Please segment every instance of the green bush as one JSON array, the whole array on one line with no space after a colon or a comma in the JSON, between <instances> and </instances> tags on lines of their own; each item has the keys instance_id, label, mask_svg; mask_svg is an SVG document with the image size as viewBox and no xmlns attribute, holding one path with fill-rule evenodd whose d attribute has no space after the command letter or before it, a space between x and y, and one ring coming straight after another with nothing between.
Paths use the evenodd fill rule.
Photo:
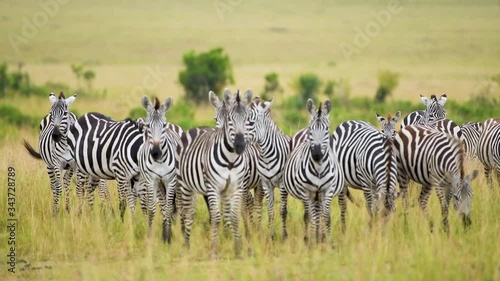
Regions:
<instances>
[{"instance_id":1,"label":"green bush","mask_svg":"<svg viewBox=\"0 0 500 281\"><path fill-rule=\"evenodd\" d=\"M269 100L274 97L273 95L277 93L281 93L283 90L280 84L278 74L274 72L269 73L264 76L265 81L264 90L260 97L264 99L265 100Z\"/></svg>"},{"instance_id":2,"label":"green bush","mask_svg":"<svg viewBox=\"0 0 500 281\"><path fill-rule=\"evenodd\" d=\"M307 73L300 75L297 79L295 87L297 88L298 92L298 97L301 103L305 105L306 101L310 98L317 102L317 93L319 92L321 85L321 80L316 74L312 73Z\"/></svg>"},{"instance_id":3,"label":"green bush","mask_svg":"<svg viewBox=\"0 0 500 281\"><path fill-rule=\"evenodd\" d=\"M377 75L379 85L376 92L375 99L376 102L381 103L385 101L387 97L391 95L394 89L398 86L399 74L388 70L383 70L385 71L379 71Z\"/></svg>"},{"instance_id":4,"label":"green bush","mask_svg":"<svg viewBox=\"0 0 500 281\"><path fill-rule=\"evenodd\" d=\"M228 55L224 54L223 48L214 48L214 49L198 54L194 51L187 52L183 56L183 63L186 68L179 72L179 81L182 85L185 91L187 100L195 102L196 104L207 103L208 101L208 92L211 90L217 93L220 93L228 83L234 83L232 68Z\"/></svg>"},{"instance_id":5,"label":"green bush","mask_svg":"<svg viewBox=\"0 0 500 281\"><path fill-rule=\"evenodd\" d=\"M17 127L22 126L26 126L34 128L38 127L40 120L31 116L23 114L20 110L15 107L8 105L0 105L0 119L7 124L13 125Z\"/></svg>"}]
</instances>

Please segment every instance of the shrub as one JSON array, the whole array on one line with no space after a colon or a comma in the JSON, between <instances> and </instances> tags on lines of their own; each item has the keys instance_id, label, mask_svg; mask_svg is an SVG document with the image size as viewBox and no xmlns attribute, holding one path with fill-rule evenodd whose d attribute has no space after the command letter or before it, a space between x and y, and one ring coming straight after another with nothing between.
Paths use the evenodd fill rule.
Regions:
<instances>
[{"instance_id":1,"label":"shrub","mask_svg":"<svg viewBox=\"0 0 500 281\"><path fill-rule=\"evenodd\" d=\"M320 88L321 84L321 80L316 74L312 73L306 73L299 76L296 82L296 87L298 91L298 97L301 103L305 105L306 101L310 98L316 102L317 98L316 96Z\"/></svg>"},{"instance_id":2,"label":"shrub","mask_svg":"<svg viewBox=\"0 0 500 281\"><path fill-rule=\"evenodd\" d=\"M264 90L260 97L264 99L265 100L269 100L273 98L270 94L281 93L283 90L279 82L279 77L277 73L273 72L270 73L266 74L264 78L265 80Z\"/></svg>"},{"instance_id":3,"label":"shrub","mask_svg":"<svg viewBox=\"0 0 500 281\"><path fill-rule=\"evenodd\" d=\"M385 101L387 97L391 95L394 89L398 86L399 74L388 70L384 70L386 71L379 71L377 75L379 85L376 92L375 98L375 102L379 102L380 103Z\"/></svg>"},{"instance_id":4,"label":"shrub","mask_svg":"<svg viewBox=\"0 0 500 281\"><path fill-rule=\"evenodd\" d=\"M179 81L182 85L185 91L187 100L195 102L197 104L208 102L207 93L211 90L217 93L221 92L227 83L232 83L234 82L231 64L228 56L224 53L222 48L214 48L214 49L198 54L193 51L188 52L183 55L183 62L186 68L179 72Z\"/></svg>"}]
</instances>

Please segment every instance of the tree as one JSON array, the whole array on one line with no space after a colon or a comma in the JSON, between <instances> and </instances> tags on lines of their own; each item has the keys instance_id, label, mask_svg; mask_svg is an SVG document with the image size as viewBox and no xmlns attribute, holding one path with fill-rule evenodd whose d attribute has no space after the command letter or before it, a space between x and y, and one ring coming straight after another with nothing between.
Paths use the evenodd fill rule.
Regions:
<instances>
[{"instance_id":1,"label":"tree","mask_svg":"<svg viewBox=\"0 0 500 281\"><path fill-rule=\"evenodd\" d=\"M227 83L234 83L232 68L228 55L224 54L223 48L214 48L207 52L203 52L198 54L194 51L189 51L183 55L183 63L186 68L179 72L179 81L182 85L185 91L187 99L195 102L198 104L208 102L208 92L211 90L217 93L221 92Z\"/></svg>"},{"instance_id":2,"label":"tree","mask_svg":"<svg viewBox=\"0 0 500 281\"><path fill-rule=\"evenodd\" d=\"M315 101L317 100L316 95L320 89L321 85L321 81L320 79L316 74L312 73L307 73L300 75L298 79L297 80L296 86L299 92L299 96L300 102L304 104L305 106L305 102L310 98L314 100Z\"/></svg>"},{"instance_id":3,"label":"tree","mask_svg":"<svg viewBox=\"0 0 500 281\"><path fill-rule=\"evenodd\" d=\"M388 70L383 70L385 71L379 71L377 75L379 85L376 92L375 98L375 102L380 102L378 103L384 102L387 97L391 95L392 95L393 90L398 86L399 74Z\"/></svg>"},{"instance_id":4,"label":"tree","mask_svg":"<svg viewBox=\"0 0 500 281\"><path fill-rule=\"evenodd\" d=\"M283 90L279 82L279 77L277 73L273 72L272 72L265 75L265 81L264 90L261 97L265 100L269 100L273 97L269 96L274 93L281 93Z\"/></svg>"},{"instance_id":5,"label":"tree","mask_svg":"<svg viewBox=\"0 0 500 281\"><path fill-rule=\"evenodd\" d=\"M94 71L90 70L86 70L83 74L83 77L85 80L86 81L89 92L91 91L92 87L92 82L96 76Z\"/></svg>"},{"instance_id":6,"label":"tree","mask_svg":"<svg viewBox=\"0 0 500 281\"><path fill-rule=\"evenodd\" d=\"M9 77L7 71L7 65L5 62L0 65L0 97L4 97L8 86L9 84Z\"/></svg>"},{"instance_id":7,"label":"tree","mask_svg":"<svg viewBox=\"0 0 500 281\"><path fill-rule=\"evenodd\" d=\"M78 88L81 88L81 79L83 75L84 70L84 66L80 64L73 64L72 63L71 68L77 79Z\"/></svg>"}]
</instances>

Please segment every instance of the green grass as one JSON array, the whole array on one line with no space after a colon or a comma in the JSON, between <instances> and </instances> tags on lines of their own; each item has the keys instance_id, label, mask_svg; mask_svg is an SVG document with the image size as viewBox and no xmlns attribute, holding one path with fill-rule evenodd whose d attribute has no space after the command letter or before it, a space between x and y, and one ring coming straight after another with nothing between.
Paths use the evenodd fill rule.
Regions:
<instances>
[{"instance_id":1,"label":"green grass","mask_svg":"<svg viewBox=\"0 0 500 281\"><path fill-rule=\"evenodd\" d=\"M430 233L427 223L417 206L409 210L407 221L403 217L399 200L397 206L398 210L386 226L376 225L372 230L368 228L367 210L348 204L347 233L341 234L339 227L339 210L335 199L332 208L332 242L324 245L308 247L303 242L302 204L294 199L290 199L288 224L290 236L284 243L279 236L277 241L269 241L267 234L267 223L263 223L263 231L252 230L251 240L243 239L244 256L242 260L234 259L232 238L221 234L219 240L220 260L210 260L208 225L208 216L203 201L199 199L193 231L191 248L189 252L184 249L179 224L174 225L173 245L164 245L160 237L161 222L159 214L154 220L154 238L146 239L146 221L140 211L133 222L127 212L125 223L121 223L119 218L99 212L99 199L93 213L86 213L80 217L73 212L69 215L61 212L57 218L51 218L51 194L43 163L34 161L22 152L19 142L7 142L0 150L5 159L0 166L0 181L7 182L6 171L8 166L16 167L16 204L18 223L16 236L18 261L22 260L30 264L18 262L16 275L8 273L4 261L0 266L0 280L160 280L164 279L187 280L467 280L499 280L500 269L497 258L500 249L497 242L500 218L499 189L490 190L481 175L473 184L473 226L468 230L463 229L459 218L454 211L450 212L451 235L447 237L438 227L434 233ZM6 189L0 196L0 230L0 250L2 254L6 253ZM436 225L440 225L440 211L436 196L432 194L430 205L430 214ZM115 210L117 206L116 183L108 182ZM412 203L416 203L417 187L412 185ZM76 209L76 198L72 189L71 197L72 209ZM247 255L247 247L253 248L253 255ZM358 199L362 201L360 192L353 192ZM274 227L280 233L279 219ZM472 163L469 170L480 166Z\"/></svg>"}]
</instances>

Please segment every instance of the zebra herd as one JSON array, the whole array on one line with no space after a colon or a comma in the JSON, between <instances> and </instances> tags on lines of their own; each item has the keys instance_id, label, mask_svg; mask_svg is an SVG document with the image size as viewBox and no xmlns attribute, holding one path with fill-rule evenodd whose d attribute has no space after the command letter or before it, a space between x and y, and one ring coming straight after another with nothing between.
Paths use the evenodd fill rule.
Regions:
<instances>
[{"instance_id":1,"label":"zebra herd","mask_svg":"<svg viewBox=\"0 0 500 281\"><path fill-rule=\"evenodd\" d=\"M360 189L364 195L371 226L383 206L382 216L386 221L395 210L395 200L402 196L405 212L408 205L407 191L410 180L422 185L418 202L432 229L432 222L427 213L427 204L432 188L436 189L442 212L442 225L445 232L449 232L448 211L451 202L462 218L464 226L471 225L472 180L478 176L478 170L466 176L466 157L479 160L484 166L484 170L490 184L492 172L500 181L500 118L492 118L482 122L468 122L460 126L446 118L445 105L447 98L444 93L439 99L434 95L429 99L421 95L421 100L427 109L410 113L402 120L400 130L396 131L396 124L401 117L401 112L385 117L375 114L382 130L368 122L359 120L342 121L330 135L330 115L333 105L328 99L316 107L312 99L307 100L306 108L310 116L309 126L290 136L282 132L272 118L271 107L273 102L252 97L251 91L233 93L226 89L221 101L214 92L209 92L209 100L215 108L216 127L197 127L184 131L177 125L167 122L165 115L172 105L172 98L167 98L162 104L158 98L143 97L141 103L147 115L144 119L115 121L100 113L91 112L77 118L68 108L76 100L76 95L66 98L62 92L58 97L50 93L51 111L40 122L39 153L26 140L23 144L32 156L45 161L53 195L53 214L57 215L62 191L65 190L65 208L69 212L69 187L72 176L76 173L76 188L80 213L86 193L89 206L93 204L94 190L99 187L99 196L108 203L109 197L106 180L117 180L120 214L122 221L127 205L133 217L138 197L142 211L148 215L148 232L150 234L158 202L163 218L162 238L170 244L172 237L172 224L175 214L179 212L185 247L189 247L191 230L195 211L195 194L203 195L210 215L212 256L216 256L219 224L221 220L233 233L236 255L240 255L239 217L243 218L246 237L252 234L250 221L255 221L260 230L264 196L267 202L269 233L274 240L274 188L278 189L280 196L280 212L284 240L288 235L286 224L288 195L301 201L304 206L305 241L309 239L309 223L316 243L328 239L331 227L330 209L333 198L338 196L341 226L344 231L347 200L355 201L349 189Z\"/></svg>"}]
</instances>

